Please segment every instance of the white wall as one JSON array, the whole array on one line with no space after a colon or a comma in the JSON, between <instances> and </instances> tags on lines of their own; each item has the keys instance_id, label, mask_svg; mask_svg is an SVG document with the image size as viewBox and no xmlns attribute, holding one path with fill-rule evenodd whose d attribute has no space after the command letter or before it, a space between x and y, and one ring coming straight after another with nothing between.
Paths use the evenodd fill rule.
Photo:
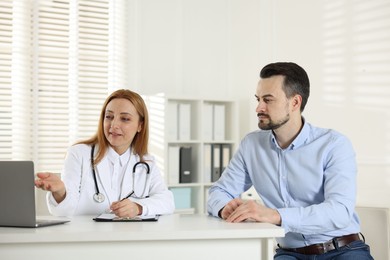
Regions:
<instances>
[{"instance_id":1,"label":"white wall","mask_svg":"<svg viewBox=\"0 0 390 260\"><path fill-rule=\"evenodd\" d=\"M248 99L252 100L260 66L262 66L260 45L261 25L260 13L262 13L261 2L256 0L235 1L221 0L148 0L136 1L131 1L133 11L129 20L129 28L132 33L129 40L129 47L133 50L130 59L131 69L129 73L131 77L130 87L135 89L144 94L152 94L164 92L170 95L205 97L238 98L244 102L241 114L248 115L238 120L245 126L243 131L247 131L250 117L254 114L249 114L247 105Z\"/></svg>"},{"instance_id":2,"label":"white wall","mask_svg":"<svg viewBox=\"0 0 390 260\"><path fill-rule=\"evenodd\" d=\"M290 1L285 0L131 0L132 11L129 17L129 47L132 51L129 87L145 94L164 92L170 95L206 97L237 98L240 102L240 117L236 120L241 126L240 136L256 128L255 103L254 95L260 69L269 62L280 61L293 61L303 66L307 71L311 80L311 96L304 115L313 124L338 130L349 136L355 146L359 166L358 189L358 205L390 207L390 101L390 1L328 0L317 1L305 0Z\"/></svg>"},{"instance_id":3,"label":"white wall","mask_svg":"<svg viewBox=\"0 0 390 260\"><path fill-rule=\"evenodd\" d=\"M356 150L359 169L358 186L358 205L390 207L390 130L390 65L390 1L322 1L320 5L317 1L294 1L293 5L285 1L275 1L272 20L274 24L273 41L266 43L273 46L275 60L295 60L304 66L311 76L312 94L306 109L305 115L308 120L317 125L336 129L346 134L353 142Z\"/></svg>"}]
</instances>

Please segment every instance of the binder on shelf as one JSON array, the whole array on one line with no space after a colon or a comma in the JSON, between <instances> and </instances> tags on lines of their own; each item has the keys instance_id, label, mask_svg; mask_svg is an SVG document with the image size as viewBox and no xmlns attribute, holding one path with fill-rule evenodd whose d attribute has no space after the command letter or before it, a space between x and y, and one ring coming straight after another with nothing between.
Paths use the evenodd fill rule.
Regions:
<instances>
[{"instance_id":1,"label":"binder on shelf","mask_svg":"<svg viewBox=\"0 0 390 260\"><path fill-rule=\"evenodd\" d=\"M179 128L178 121L178 104L176 103L168 102L167 107L167 115L169 116L166 116L168 125L167 130L167 139L170 140L177 140L178 138L178 126Z\"/></svg>"},{"instance_id":2,"label":"binder on shelf","mask_svg":"<svg viewBox=\"0 0 390 260\"><path fill-rule=\"evenodd\" d=\"M212 180L211 176L212 170L212 165L213 167L212 160L212 145L210 144L205 144L204 147L204 182L211 182Z\"/></svg>"},{"instance_id":3,"label":"binder on shelf","mask_svg":"<svg viewBox=\"0 0 390 260\"><path fill-rule=\"evenodd\" d=\"M206 172L211 171L211 182L214 182L218 180L225 169L228 165L230 161L232 153L231 148L232 150L232 145L230 144L208 144L204 145L205 152L204 153L205 157L204 162L205 162L204 167L205 167L204 172L205 170L205 181L208 181ZM212 147L210 148L211 153L211 167L209 166L207 162L207 158L209 155L208 150L208 146Z\"/></svg>"},{"instance_id":4,"label":"binder on shelf","mask_svg":"<svg viewBox=\"0 0 390 260\"><path fill-rule=\"evenodd\" d=\"M225 140L225 105L221 104L214 104L213 123L213 139L217 141L221 141Z\"/></svg>"},{"instance_id":5,"label":"binder on shelf","mask_svg":"<svg viewBox=\"0 0 390 260\"><path fill-rule=\"evenodd\" d=\"M178 140L190 140L191 134L191 127L190 123L191 121L191 105L186 103L179 103L178 106Z\"/></svg>"},{"instance_id":6,"label":"binder on shelf","mask_svg":"<svg viewBox=\"0 0 390 260\"><path fill-rule=\"evenodd\" d=\"M221 175L225 169L228 165L230 161L231 157L231 144L222 144L221 147L222 151L221 152Z\"/></svg>"},{"instance_id":7,"label":"binder on shelf","mask_svg":"<svg viewBox=\"0 0 390 260\"><path fill-rule=\"evenodd\" d=\"M205 103L203 107L204 107L204 110L202 115L203 121L203 140L210 141L208 140L213 140L213 131L214 133L213 126L213 119L214 109L213 104L209 103Z\"/></svg>"},{"instance_id":8,"label":"binder on shelf","mask_svg":"<svg viewBox=\"0 0 390 260\"><path fill-rule=\"evenodd\" d=\"M192 169L192 164L191 160L192 154L192 147L180 147L179 169L180 173L179 178L179 182L182 183L191 183L193 174Z\"/></svg>"},{"instance_id":9,"label":"binder on shelf","mask_svg":"<svg viewBox=\"0 0 390 260\"><path fill-rule=\"evenodd\" d=\"M173 184L178 184L179 182L179 176L180 172L179 165L179 154L180 156L179 149L181 147L175 146L169 146L168 149L168 183L172 185Z\"/></svg>"},{"instance_id":10,"label":"binder on shelf","mask_svg":"<svg viewBox=\"0 0 390 260\"><path fill-rule=\"evenodd\" d=\"M212 144L212 166L211 181L214 182L218 180L221 174L220 160L221 158L221 148L220 144Z\"/></svg>"}]
</instances>

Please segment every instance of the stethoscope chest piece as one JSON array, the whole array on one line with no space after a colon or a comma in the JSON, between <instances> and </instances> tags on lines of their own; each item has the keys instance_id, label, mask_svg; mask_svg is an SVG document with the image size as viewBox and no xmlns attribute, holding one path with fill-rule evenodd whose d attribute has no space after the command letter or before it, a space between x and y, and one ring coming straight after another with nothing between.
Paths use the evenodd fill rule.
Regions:
<instances>
[{"instance_id":1,"label":"stethoscope chest piece","mask_svg":"<svg viewBox=\"0 0 390 260\"><path fill-rule=\"evenodd\" d=\"M105 200L105 196L101 193L95 193L93 196L93 198L96 202L101 203Z\"/></svg>"}]
</instances>

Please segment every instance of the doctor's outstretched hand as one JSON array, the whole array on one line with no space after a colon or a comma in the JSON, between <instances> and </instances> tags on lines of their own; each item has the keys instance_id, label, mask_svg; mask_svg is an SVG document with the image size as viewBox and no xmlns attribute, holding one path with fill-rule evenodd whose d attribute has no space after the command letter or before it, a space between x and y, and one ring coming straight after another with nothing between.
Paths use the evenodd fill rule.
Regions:
<instances>
[{"instance_id":1,"label":"doctor's outstretched hand","mask_svg":"<svg viewBox=\"0 0 390 260\"><path fill-rule=\"evenodd\" d=\"M54 199L59 203L65 199L66 193L65 185L64 184L60 177L56 174L47 172L41 172L36 174L37 178L35 180L35 186L43 190L52 192Z\"/></svg>"},{"instance_id":2,"label":"doctor's outstretched hand","mask_svg":"<svg viewBox=\"0 0 390 260\"><path fill-rule=\"evenodd\" d=\"M251 200L246 201L238 198L236 198L227 203L221 211L221 217L228 222L240 222L248 220L259 222L269 223L277 225L281 225L281 218L279 213L277 210L265 207L265 206L260 204L255 201Z\"/></svg>"},{"instance_id":3,"label":"doctor's outstretched hand","mask_svg":"<svg viewBox=\"0 0 390 260\"><path fill-rule=\"evenodd\" d=\"M142 206L134 202L129 199L125 199L111 203L110 210L117 216L121 218L132 218L134 217L142 214Z\"/></svg>"}]
</instances>

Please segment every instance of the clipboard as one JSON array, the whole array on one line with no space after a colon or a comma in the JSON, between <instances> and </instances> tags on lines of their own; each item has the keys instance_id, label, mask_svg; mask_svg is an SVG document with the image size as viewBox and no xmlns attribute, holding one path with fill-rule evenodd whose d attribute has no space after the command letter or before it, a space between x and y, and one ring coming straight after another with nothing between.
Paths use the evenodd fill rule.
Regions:
<instances>
[{"instance_id":1,"label":"clipboard","mask_svg":"<svg viewBox=\"0 0 390 260\"><path fill-rule=\"evenodd\" d=\"M137 216L133 218L121 218L112 213L103 213L97 216L98 217L93 218L94 221L99 222L154 222L158 221L159 217L159 215L143 216Z\"/></svg>"}]
</instances>

